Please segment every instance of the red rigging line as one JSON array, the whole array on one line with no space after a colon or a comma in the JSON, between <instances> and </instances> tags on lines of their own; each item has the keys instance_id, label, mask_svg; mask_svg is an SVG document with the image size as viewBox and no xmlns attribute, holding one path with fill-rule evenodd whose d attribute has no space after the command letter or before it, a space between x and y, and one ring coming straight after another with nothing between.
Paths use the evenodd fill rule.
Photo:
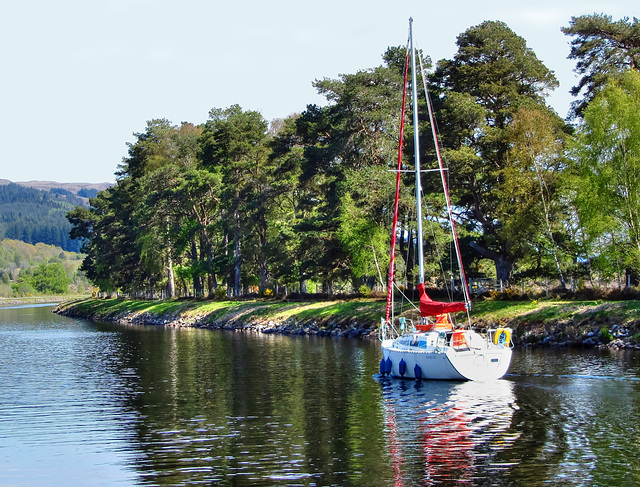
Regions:
<instances>
[{"instance_id":1,"label":"red rigging line","mask_svg":"<svg viewBox=\"0 0 640 487\"><path fill-rule=\"evenodd\" d=\"M403 136L405 119L408 75L409 56L410 54L408 46L405 59L403 95L401 115L399 141L396 178L396 188L394 204L393 223L392 228L391 241L390 258L387 287L387 301L385 317L385 321L388 322L390 317L392 296L393 292L393 285L395 270L395 250L397 235L397 230L399 203L399 198L401 178L402 162Z\"/></svg>"}]
</instances>

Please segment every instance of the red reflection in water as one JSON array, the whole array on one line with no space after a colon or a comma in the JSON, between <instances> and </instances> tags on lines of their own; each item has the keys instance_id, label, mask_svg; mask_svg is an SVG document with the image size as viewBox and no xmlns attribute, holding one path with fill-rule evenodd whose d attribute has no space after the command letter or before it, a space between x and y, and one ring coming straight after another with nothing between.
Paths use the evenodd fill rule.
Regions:
<instances>
[{"instance_id":1,"label":"red reflection in water","mask_svg":"<svg viewBox=\"0 0 640 487\"><path fill-rule=\"evenodd\" d=\"M497 381L491 384L437 382L411 383L389 379L382 382L385 399L383 404L388 437L388 445L395 486L415 485L417 479L409 477L413 472L422 471L422 478L418 481L424 485L445 484L472 484L479 456L478 445L492 441L497 436L502 436L509 425L513 410L511 405L514 400L511 384L505 381Z\"/></svg>"},{"instance_id":2,"label":"red reflection in water","mask_svg":"<svg viewBox=\"0 0 640 487\"><path fill-rule=\"evenodd\" d=\"M467 425L468 419L464 411L454 407L450 409L436 412L435 416L425 426L424 444L423 448L425 461L425 479L440 479L449 478L454 479L458 482L471 482L474 463L474 457L472 449L475 445L471 437L472 430Z\"/></svg>"}]
</instances>

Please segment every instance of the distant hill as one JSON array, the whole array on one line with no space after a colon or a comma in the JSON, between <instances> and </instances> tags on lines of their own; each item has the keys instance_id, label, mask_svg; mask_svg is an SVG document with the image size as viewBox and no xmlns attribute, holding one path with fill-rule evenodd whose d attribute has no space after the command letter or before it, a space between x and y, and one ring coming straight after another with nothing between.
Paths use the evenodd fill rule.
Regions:
<instances>
[{"instance_id":1,"label":"distant hill","mask_svg":"<svg viewBox=\"0 0 640 487\"><path fill-rule=\"evenodd\" d=\"M88 199L95 196L98 192L106 189L113 185L113 183L104 182L100 183L85 183L81 182L77 183L62 183L51 181L21 181L15 182L5 179L0 179L0 185L15 184L24 187L36 189L46 192L57 189L61 189L67 191L73 195L82 199L84 206L88 205Z\"/></svg>"},{"instance_id":2,"label":"distant hill","mask_svg":"<svg viewBox=\"0 0 640 487\"><path fill-rule=\"evenodd\" d=\"M45 191L55 188L61 188L69 191L74 194L76 194L84 189L94 189L98 191L101 191L113 185L113 183L104 182L102 183L85 183L81 182L67 183L62 183L51 181L19 181L14 183L24 187L28 187ZM0 179L0 184L10 184L12 181L4 179Z\"/></svg>"},{"instance_id":3,"label":"distant hill","mask_svg":"<svg viewBox=\"0 0 640 487\"><path fill-rule=\"evenodd\" d=\"M94 196L100 191L110 187L111 183L61 183L45 181L32 181L15 183L0 178L0 239L5 238L19 240L30 244L43 243L60 247L66 251L79 252L83 242L69 239L70 225L66 218L66 213L77 206L88 205L89 198Z\"/></svg>"}]
</instances>

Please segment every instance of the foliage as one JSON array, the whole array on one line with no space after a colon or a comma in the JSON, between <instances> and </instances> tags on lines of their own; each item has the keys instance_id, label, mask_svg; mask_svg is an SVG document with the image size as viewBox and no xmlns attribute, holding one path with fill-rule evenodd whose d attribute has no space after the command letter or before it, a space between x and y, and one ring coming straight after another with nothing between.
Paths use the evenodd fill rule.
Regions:
<instances>
[{"instance_id":1,"label":"foliage","mask_svg":"<svg viewBox=\"0 0 640 487\"><path fill-rule=\"evenodd\" d=\"M49 264L41 263L38 267L33 270L31 275L26 278L25 282L32 286L37 292L44 294L62 294L66 293L70 280L68 279L63 266L59 263L53 263Z\"/></svg>"},{"instance_id":2,"label":"foliage","mask_svg":"<svg viewBox=\"0 0 640 487\"><path fill-rule=\"evenodd\" d=\"M563 27L562 31L567 35L572 36L570 58L577 60L576 69L578 74L583 75L579 82L571 91L574 96L582 94L583 98L574 102L572 108L574 114L581 115L590 102L600 90L604 88L610 79L618 77L629 69L640 70L640 22L635 16L631 22L628 17L614 22L611 16L603 14L577 16L572 18L568 27Z\"/></svg>"},{"instance_id":3,"label":"foliage","mask_svg":"<svg viewBox=\"0 0 640 487\"><path fill-rule=\"evenodd\" d=\"M327 99L323 106L309 105L302 113L268 124L260 113L235 106L211 109L208 121L198 126L185 122L175 125L163 118L148 121L145 131L136 134L117 172L118 184L90 199L90 209L79 207L68 213L72 237L85 239L87 256L82 269L102 291L144 296L237 296L248 292L266 295L267 290L294 289L304 295L312 282L329 295L336 289L372 289L386 274L392 213L397 146L403 144L402 165L412 166L413 128L407 127L402 142L398 140L406 49L399 47L388 48L381 66L316 81L313 86ZM523 40L502 22L484 22L460 34L454 59L440 61L431 78L448 178L465 264L480 277L491 275L504 283L517 277L553 276L565 287L603 259L629 266L631 225L618 232L586 220L583 206L578 220L572 195L577 185L591 180L581 176L579 159L597 147L585 138L578 139L576 164L567 164L565 151L572 130L546 105L545 96L559 83ZM435 287L451 280L450 247L452 236L446 223L440 176L426 172L422 177L424 214L433 242L425 246L427 278ZM415 285L416 243L413 212L414 183L402 177L400 187L397 263L406 270L406 287ZM436 157L425 105L418 105L422 160L432 163ZM496 271L485 269L491 260Z\"/></svg>"},{"instance_id":4,"label":"foliage","mask_svg":"<svg viewBox=\"0 0 640 487\"><path fill-rule=\"evenodd\" d=\"M568 195L571 188L567 183L571 181L564 155L565 144L568 139L563 122L545 107L520 107L515 113L507 131L511 145L507 154L507 163L502 171L498 191L502 196L498 214L503 224L500 233L504 239L510 241L512 254L521 256L518 263L520 276L556 276L559 280L562 288L566 288L566 274L570 272L577 250L567 244L571 209L568 205Z\"/></svg>"},{"instance_id":5,"label":"foliage","mask_svg":"<svg viewBox=\"0 0 640 487\"><path fill-rule=\"evenodd\" d=\"M613 80L597 95L584 111L584 124L579 128L577 140L573 154L579 176L576 194L576 205L594 266L606 272L618 268L631 268L640 271L640 179L640 121L637 116L640 111L640 74L630 69L621 79Z\"/></svg>"},{"instance_id":6,"label":"foliage","mask_svg":"<svg viewBox=\"0 0 640 487\"><path fill-rule=\"evenodd\" d=\"M514 265L534 251L528 242L531 229L544 213L541 208L543 191L530 191L535 184L546 186L549 209L556 194L551 182L559 168L558 161L564 127L561 120L546 106L544 99L546 92L558 84L552 72L546 68L524 41L503 23L487 21L464 32L457 38L458 50L453 59L439 61L433 80L438 90L440 103L438 114L449 172L452 197L460 218L479 233L472 246L479 254L495 262L498 280L508 282L512 277ZM524 128L525 118L535 115L543 124L539 126L529 123L529 129ZM535 147L530 145L528 153L514 151L528 141L537 140ZM544 134L540 140L533 130ZM533 159L538 170L532 170Z\"/></svg>"},{"instance_id":7,"label":"foliage","mask_svg":"<svg viewBox=\"0 0 640 487\"><path fill-rule=\"evenodd\" d=\"M215 299L218 300L222 300L226 298L227 294L227 292L226 288L222 286L218 286L215 291Z\"/></svg>"},{"instance_id":8,"label":"foliage","mask_svg":"<svg viewBox=\"0 0 640 487\"><path fill-rule=\"evenodd\" d=\"M599 335L602 342L606 344L613 340L613 335L606 325L600 328Z\"/></svg>"},{"instance_id":9,"label":"foliage","mask_svg":"<svg viewBox=\"0 0 640 487\"><path fill-rule=\"evenodd\" d=\"M360 286L358 290L358 294L362 297L368 297L371 293L371 288L364 284Z\"/></svg>"},{"instance_id":10,"label":"foliage","mask_svg":"<svg viewBox=\"0 0 640 487\"><path fill-rule=\"evenodd\" d=\"M0 241L0 297L29 296L41 294L53 294L66 293L70 284L69 290L73 292L81 292L91 287L83 272L79 271L83 256L72 252L63 251L58 247L40 243L33 245L17 240L4 239Z\"/></svg>"}]
</instances>

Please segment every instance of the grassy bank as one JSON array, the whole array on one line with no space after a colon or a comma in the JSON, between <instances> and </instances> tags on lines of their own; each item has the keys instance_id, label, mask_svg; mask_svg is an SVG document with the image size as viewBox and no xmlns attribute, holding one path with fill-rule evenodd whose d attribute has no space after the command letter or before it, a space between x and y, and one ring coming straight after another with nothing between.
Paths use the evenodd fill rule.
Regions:
<instances>
[{"instance_id":1,"label":"grassy bank","mask_svg":"<svg viewBox=\"0 0 640 487\"><path fill-rule=\"evenodd\" d=\"M181 300L147 301L112 299L96 300L87 299L66 302L56 308L58 313L92 319L132 323L215 328L247 329L264 332L322 334L361 336L375 336L378 323L384 311L384 301L371 299L307 302L291 302L271 300L233 301L199 301ZM563 345L608 346L612 348L635 348L640 342L640 301L499 301L485 300L473 304L472 320L481 327L510 326L514 331L514 343L524 345ZM402 315L415 319L415 310L405 310Z\"/></svg>"},{"instance_id":2,"label":"grassy bank","mask_svg":"<svg viewBox=\"0 0 640 487\"><path fill-rule=\"evenodd\" d=\"M346 329L356 326L362 329L374 329L379 320L384 305L378 300L365 299L342 301L292 302L270 300L227 301L170 300L148 301L113 299L87 299L66 302L57 307L56 311L62 314L99 320L133 323L207 327L212 328L235 327L252 327L261 331L278 326L285 327L291 331L311 326L319 330L334 329Z\"/></svg>"}]
</instances>

